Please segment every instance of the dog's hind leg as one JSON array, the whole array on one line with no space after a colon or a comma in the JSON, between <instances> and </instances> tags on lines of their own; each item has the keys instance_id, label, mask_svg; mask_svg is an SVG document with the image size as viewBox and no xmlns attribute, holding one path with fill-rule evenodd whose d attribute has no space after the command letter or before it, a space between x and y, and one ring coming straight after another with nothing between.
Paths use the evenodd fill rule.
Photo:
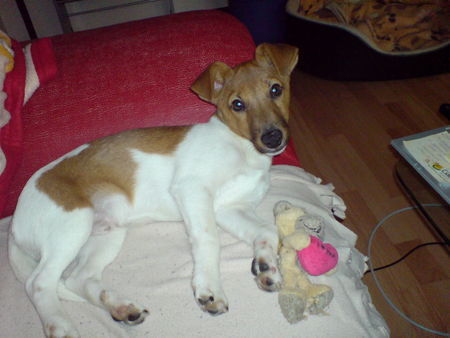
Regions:
<instances>
[{"instance_id":1,"label":"dog's hind leg","mask_svg":"<svg viewBox=\"0 0 450 338\"><path fill-rule=\"evenodd\" d=\"M79 337L78 332L65 314L57 292L58 286L63 272L76 257L80 249L86 241L90 234L92 225L92 212L88 209L80 209L66 214L67 217L61 217L51 220L47 231L42 231L36 242L40 247L39 251L40 255L39 262L34 270L28 278L25 285L27 293L36 309L43 324L45 334L49 337ZM44 245L40 244L41 240L45 237Z\"/></svg>"},{"instance_id":2,"label":"dog's hind leg","mask_svg":"<svg viewBox=\"0 0 450 338\"><path fill-rule=\"evenodd\" d=\"M77 259L77 263L74 269L66 280L65 284L67 288L84 298L93 304L108 311L116 321L122 321L127 324L132 325L141 323L149 313L146 309L136 303L126 299L120 296L113 291L104 288L101 282L103 271L117 256L121 248L126 235L126 229L115 227L106 232L92 235L81 251Z\"/></svg>"},{"instance_id":3,"label":"dog's hind leg","mask_svg":"<svg viewBox=\"0 0 450 338\"><path fill-rule=\"evenodd\" d=\"M127 202L122 197L117 195L110 198L103 199L100 208L97 204L93 233L78 255L75 266L66 280L65 284L67 288L93 304L108 311L116 321L122 321L127 324L132 325L138 324L143 322L149 311L136 303L122 297L115 292L104 288L102 284L102 277L103 271L118 255L125 239L127 230L126 228L121 226L125 218L120 205Z\"/></svg>"}]
</instances>

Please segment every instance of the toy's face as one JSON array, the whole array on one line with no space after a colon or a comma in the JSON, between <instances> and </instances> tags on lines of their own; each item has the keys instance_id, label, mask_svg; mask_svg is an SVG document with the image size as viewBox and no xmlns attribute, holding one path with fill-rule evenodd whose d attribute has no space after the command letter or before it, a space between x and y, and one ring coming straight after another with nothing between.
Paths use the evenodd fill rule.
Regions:
<instances>
[{"instance_id":1,"label":"toy's face","mask_svg":"<svg viewBox=\"0 0 450 338\"><path fill-rule=\"evenodd\" d=\"M324 220L319 216L314 216L306 215L297 219L295 226L296 230L300 230L301 229L305 230L308 234L315 236L321 239L323 238L324 230Z\"/></svg>"}]
</instances>

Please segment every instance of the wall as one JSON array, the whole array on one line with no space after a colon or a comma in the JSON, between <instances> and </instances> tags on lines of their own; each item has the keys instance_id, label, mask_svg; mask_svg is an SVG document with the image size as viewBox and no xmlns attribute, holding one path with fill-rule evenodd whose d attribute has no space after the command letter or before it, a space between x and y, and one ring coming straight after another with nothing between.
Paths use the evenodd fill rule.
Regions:
<instances>
[{"instance_id":1,"label":"wall","mask_svg":"<svg viewBox=\"0 0 450 338\"><path fill-rule=\"evenodd\" d=\"M29 40L29 36L24 23L22 19L18 8L14 0L0 0L0 19L2 23L3 29L6 33L18 41L22 41Z\"/></svg>"},{"instance_id":2,"label":"wall","mask_svg":"<svg viewBox=\"0 0 450 338\"><path fill-rule=\"evenodd\" d=\"M67 12L72 14L79 13L85 13L87 14L75 15L70 17L71 24L74 31L90 29L130 21L142 19L150 17L165 15L170 13L170 2L166 0L154 1L118 0L96 0L95 2L90 0L74 2L66 4ZM135 5L126 6L131 2L136 2ZM122 5L123 7L118 7Z\"/></svg>"},{"instance_id":3,"label":"wall","mask_svg":"<svg viewBox=\"0 0 450 338\"><path fill-rule=\"evenodd\" d=\"M211 9L225 7L228 5L228 0L173 0L174 6L174 12L181 12L193 10L207 9Z\"/></svg>"},{"instance_id":4,"label":"wall","mask_svg":"<svg viewBox=\"0 0 450 338\"><path fill-rule=\"evenodd\" d=\"M70 21L72 26L75 31L88 29L105 26L127 21L137 20L150 17L170 14L171 11L170 0L161 0L145 3L140 3L136 5L112 9L94 13L88 13L81 15L71 16ZM38 37L44 37L57 35L63 33L62 25L59 20L56 8L52 0L26 0L25 2ZM17 40L21 41L28 40L29 36L16 4L14 0L0 0L0 20L3 24L4 28L8 34ZM173 12L181 12L193 10L218 8L228 6L228 0L173 0ZM83 0L83 1L68 3L66 7L69 13L84 11L88 11L103 6L114 6L129 2L141 2L138 0Z\"/></svg>"},{"instance_id":5,"label":"wall","mask_svg":"<svg viewBox=\"0 0 450 338\"><path fill-rule=\"evenodd\" d=\"M26 0L26 5L31 18L38 37L43 37L57 35L62 33L62 30L56 10L54 6L53 1L49 0Z\"/></svg>"}]
</instances>

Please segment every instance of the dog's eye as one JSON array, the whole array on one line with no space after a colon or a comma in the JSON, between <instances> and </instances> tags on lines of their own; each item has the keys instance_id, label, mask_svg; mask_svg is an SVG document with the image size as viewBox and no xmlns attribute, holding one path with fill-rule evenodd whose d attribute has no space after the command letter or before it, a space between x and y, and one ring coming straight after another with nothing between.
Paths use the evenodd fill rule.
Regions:
<instances>
[{"instance_id":1,"label":"dog's eye","mask_svg":"<svg viewBox=\"0 0 450 338\"><path fill-rule=\"evenodd\" d=\"M271 86L270 91L270 95L272 98L276 98L280 96L282 93L282 88L280 84L275 84Z\"/></svg>"},{"instance_id":2,"label":"dog's eye","mask_svg":"<svg viewBox=\"0 0 450 338\"><path fill-rule=\"evenodd\" d=\"M240 112L245 110L245 105L243 101L239 99L236 99L232 101L232 109L236 112Z\"/></svg>"}]
</instances>

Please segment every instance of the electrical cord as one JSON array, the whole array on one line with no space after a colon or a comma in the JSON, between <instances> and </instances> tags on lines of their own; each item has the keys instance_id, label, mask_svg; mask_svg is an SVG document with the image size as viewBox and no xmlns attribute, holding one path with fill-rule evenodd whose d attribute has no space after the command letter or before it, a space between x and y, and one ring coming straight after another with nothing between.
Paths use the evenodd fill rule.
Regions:
<instances>
[{"instance_id":1,"label":"electrical cord","mask_svg":"<svg viewBox=\"0 0 450 338\"><path fill-rule=\"evenodd\" d=\"M428 328L421 324L416 322L410 318L395 305L392 301L387 295L381 285L376 275L375 270L372 264L372 244L376 233L381 226L389 219L394 216L409 210L417 209L418 207L414 206L400 209L390 213L381 220L377 224L372 231L369 237L368 246L368 263L370 271L373 277L377 287L387 302L400 316L411 324L423 330L437 335L450 337L450 333L443 332ZM423 204L422 207L442 207L442 204ZM413 251L421 246L415 248L410 252L399 260L387 265L391 266L397 263L403 259ZM386 266L378 268L377 269L388 267ZM424 244L432 245L428 243ZM449 243L444 243L447 245Z\"/></svg>"},{"instance_id":2,"label":"electrical cord","mask_svg":"<svg viewBox=\"0 0 450 338\"><path fill-rule=\"evenodd\" d=\"M442 242L426 242L428 243L423 243L414 247L405 254L398 259L386 265L378 267L373 269L373 271L377 271L385 269L393 266L399 263L405 259L411 254L417 250L423 247L435 245L447 246L450 245L450 243ZM371 270L366 270L368 271L365 271L364 275L368 274L372 272Z\"/></svg>"}]
</instances>

